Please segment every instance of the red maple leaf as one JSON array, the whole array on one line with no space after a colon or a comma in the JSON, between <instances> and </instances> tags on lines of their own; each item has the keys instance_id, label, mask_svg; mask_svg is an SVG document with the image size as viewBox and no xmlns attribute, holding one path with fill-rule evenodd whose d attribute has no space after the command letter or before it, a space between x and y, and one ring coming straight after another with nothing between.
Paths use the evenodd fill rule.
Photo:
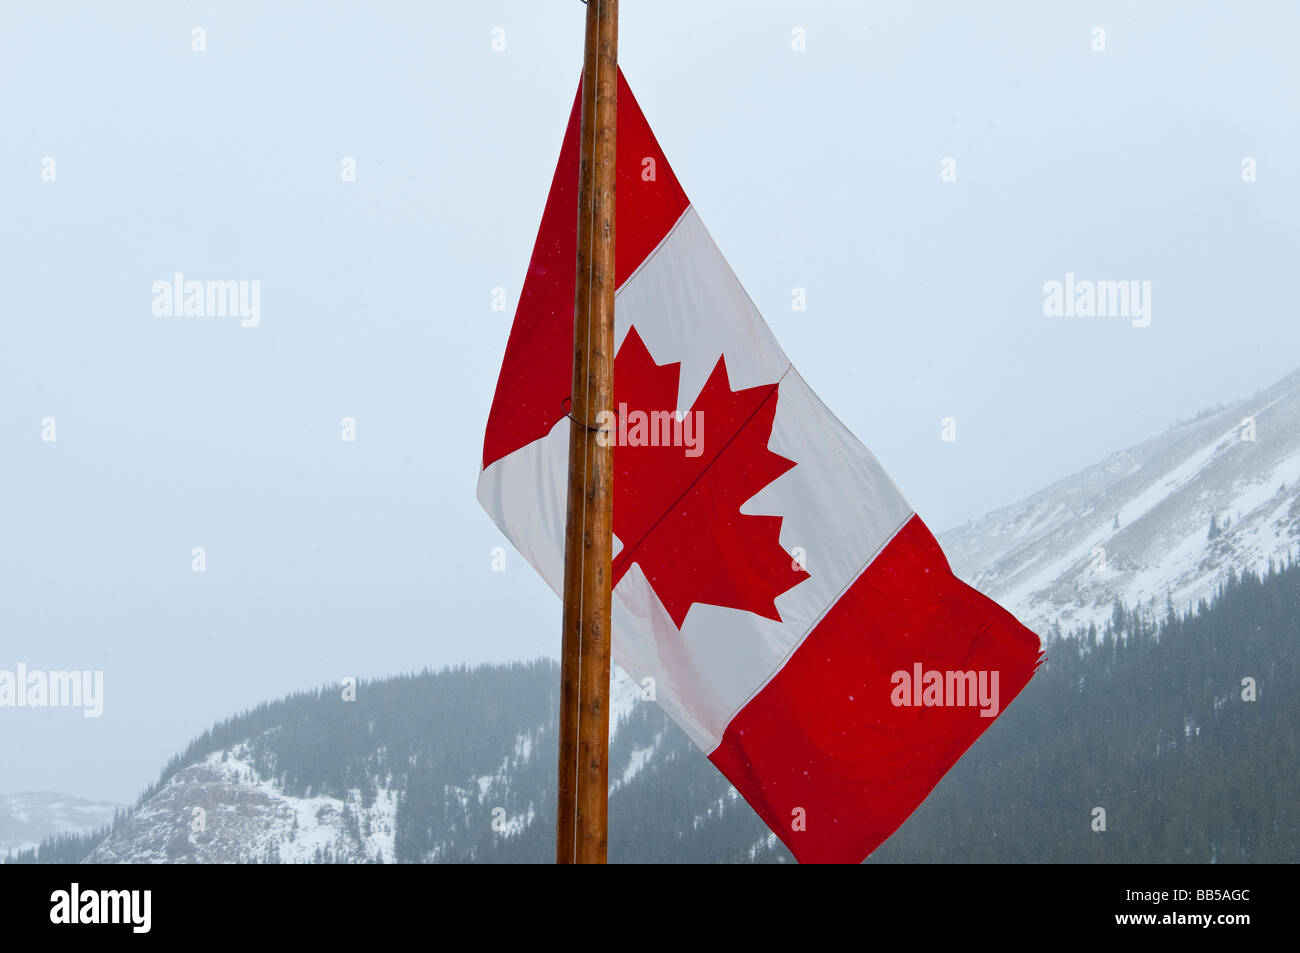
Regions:
<instances>
[{"instance_id":1,"label":"red maple leaf","mask_svg":"<svg viewBox=\"0 0 1300 953\"><path fill-rule=\"evenodd\" d=\"M796 463L768 450L778 395L777 383L732 391L722 356L689 412L696 419L678 424L675 441L663 439L675 418L681 363L657 365L633 327L618 352L615 364L615 400L618 432L614 450L614 531L624 546L612 563L614 587L634 562L640 567L679 630L691 606L697 602L748 611L780 622L773 600L809 576L779 544L782 517L740 514L740 506Z\"/></svg>"}]
</instances>

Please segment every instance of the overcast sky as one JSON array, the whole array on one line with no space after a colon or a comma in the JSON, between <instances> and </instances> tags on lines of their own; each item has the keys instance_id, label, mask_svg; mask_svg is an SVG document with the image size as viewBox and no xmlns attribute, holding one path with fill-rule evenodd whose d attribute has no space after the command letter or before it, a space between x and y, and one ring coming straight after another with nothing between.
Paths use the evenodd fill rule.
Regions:
<instances>
[{"instance_id":1,"label":"overcast sky","mask_svg":"<svg viewBox=\"0 0 1300 953\"><path fill-rule=\"evenodd\" d=\"M579 1L63 4L6 4L0 36L0 317L0 668L104 670L104 715L94 720L68 710L0 709L0 792L49 789L126 802L155 777L165 760L218 718L300 688L445 664L557 655L560 603L511 549L506 573L492 573L490 551L504 541L474 500L483 431L501 357L580 71L584 7ZM1300 365L1300 318L1291 281L1300 249L1300 74L1293 46L1300 20L1295 3L932 3L622 0L620 63L685 190L794 363L831 409L873 450L920 515L938 531L1015 500L1207 406L1247 395ZM178 272L193 280L260 280L260 321L155 316L153 284ZM1043 285L1066 275L1151 282L1149 326L1121 317L1045 317ZM356 419L356 441L341 440L341 418ZM941 440L941 418L956 419L956 441ZM806 288L807 311L791 310L793 288ZM356 182L342 181L343 157L356 159ZM493 288L506 289L507 311L491 309ZM193 548L205 549L206 572L192 572ZM955 159L956 181L942 181L943 159Z\"/></svg>"}]
</instances>

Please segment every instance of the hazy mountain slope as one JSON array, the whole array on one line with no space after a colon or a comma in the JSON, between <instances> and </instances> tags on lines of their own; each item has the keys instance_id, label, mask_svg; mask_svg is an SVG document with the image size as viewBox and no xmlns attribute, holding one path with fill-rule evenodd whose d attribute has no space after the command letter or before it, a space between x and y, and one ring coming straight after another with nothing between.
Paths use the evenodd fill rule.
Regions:
<instances>
[{"instance_id":1,"label":"hazy mountain slope","mask_svg":"<svg viewBox=\"0 0 1300 953\"><path fill-rule=\"evenodd\" d=\"M1286 558L1300 540L1300 376L1300 371L1248 400L1177 427L940 538L955 570L1045 634L1059 624L1065 635L1019 700L968 753L906 826L877 852L876 860L1104 860L1119 862L1291 859L1297 856L1294 761L1297 722L1300 571ZM330 689L293 695L221 723L192 743L89 857L96 862L214 862L251 861L547 862L553 853L558 666L546 660L398 677L360 685L354 703ZM614 861L741 862L790 860L790 856L701 752L626 677L618 676L611 693L615 725L610 758L610 859ZM1088 823L1093 805L1106 806L1122 824L1100 840ZM1214 595L1226 585L1229 597L1192 619L1165 612ZM1269 562L1288 563L1285 572L1240 581L1232 571ZM1076 625L1098 622L1099 638L1068 636ZM1242 697L1243 676L1259 681L1258 701ZM1115 599L1154 611L1114 611Z\"/></svg>"},{"instance_id":2,"label":"hazy mountain slope","mask_svg":"<svg viewBox=\"0 0 1300 953\"><path fill-rule=\"evenodd\" d=\"M61 833L90 831L105 827L113 821L114 813L126 806L107 802L93 801L69 795L43 791L0 795L0 856L33 847L45 838Z\"/></svg>"},{"instance_id":3,"label":"hazy mountain slope","mask_svg":"<svg viewBox=\"0 0 1300 953\"><path fill-rule=\"evenodd\" d=\"M1186 616L1117 611L1097 638L1065 635L1053 643L1043 669L901 829L871 857L875 862L1294 862L1300 855L1300 776L1294 771L1300 708L1300 565L1289 563L1262 577L1229 575L1212 604ZM217 727L168 769L165 780L90 856L99 862L345 861L548 862L553 855L555 694L559 667L543 662L403 678L363 685L356 705L343 705L331 690L285 699ZM790 859L723 778L653 704L635 702L622 720L611 752L610 859L616 862L746 862ZM1105 811L1105 831L1094 827L1098 807Z\"/></svg>"},{"instance_id":4,"label":"hazy mountain slope","mask_svg":"<svg viewBox=\"0 0 1300 953\"><path fill-rule=\"evenodd\" d=\"M1249 399L1181 426L1116 454L1019 502L940 535L940 541L958 575L1001 602L1042 635L1057 621L1065 629L1109 618L1116 596L1131 606L1153 600L1162 611L1169 596L1180 610L1209 594L1229 566L1261 565L1285 555L1300 539L1300 370ZM1225 529L1215 535L1211 520Z\"/></svg>"},{"instance_id":5,"label":"hazy mountain slope","mask_svg":"<svg viewBox=\"0 0 1300 953\"><path fill-rule=\"evenodd\" d=\"M87 858L93 863L368 862L547 862L553 855L558 665L544 660L533 663L460 669L360 684L355 702L345 702L333 690L305 693L262 706L213 728L174 761L131 814ZM613 733L610 760L611 859L683 861L785 859L789 856L725 780L658 707L641 700L639 689L619 672L612 687Z\"/></svg>"},{"instance_id":6,"label":"hazy mountain slope","mask_svg":"<svg viewBox=\"0 0 1300 953\"><path fill-rule=\"evenodd\" d=\"M1289 562L1261 577L1228 573L1213 602L1186 616L1117 611L1098 636L1064 635L1051 645L1046 664L1008 710L968 752L909 821L872 856L874 861L1043 862L1294 862L1300 854L1300 776L1294 772L1300 705L1300 565ZM216 726L167 769L160 784L89 855L96 862L368 861L445 862L548 862L553 855L556 664L538 662L399 678L361 685L357 703L343 703L332 690L293 696ZM639 701L623 717L611 751L610 860L617 862L753 862L789 860L789 856L708 761L654 705ZM1098 807L1106 813L1105 831L1092 826Z\"/></svg>"},{"instance_id":7,"label":"hazy mountain slope","mask_svg":"<svg viewBox=\"0 0 1300 953\"><path fill-rule=\"evenodd\" d=\"M248 745L237 745L180 770L89 856L90 863L167 863L320 862L327 858L340 862L392 862L395 803L394 793L382 789L368 807L326 795L297 797L287 796L275 782L262 777L249 759Z\"/></svg>"}]
</instances>

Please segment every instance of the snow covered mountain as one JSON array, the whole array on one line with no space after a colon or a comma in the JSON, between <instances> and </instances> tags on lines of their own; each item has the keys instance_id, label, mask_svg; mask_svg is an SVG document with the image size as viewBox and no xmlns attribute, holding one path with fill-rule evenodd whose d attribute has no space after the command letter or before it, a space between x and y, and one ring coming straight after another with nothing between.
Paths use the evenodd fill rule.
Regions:
<instances>
[{"instance_id":1,"label":"snow covered mountain","mask_svg":"<svg viewBox=\"0 0 1300 953\"><path fill-rule=\"evenodd\" d=\"M1228 583L1204 612L1151 624L1133 612L1116 613L1118 637L1060 639L1038 676L901 829L872 856L873 862L1294 862L1300 835L1292 807L1300 795L1290 756L1296 741L1295 699L1300 681L1300 561L1264 576L1244 575ZM106 839L66 840L40 852L40 862L165 863L266 862L548 862L553 855L555 741L558 665L542 662L423 674L358 685L358 701L347 705L329 688L274 701L214 727L165 768L161 779ZM789 855L724 779L655 705L636 699L621 679L625 710L611 749L610 860L616 862L745 862L790 860ZM1114 837L1100 838L1080 816L1078 791L1105 790L1127 824ZM1265 690L1257 699L1233 702L1241 671L1261 673Z\"/></svg>"},{"instance_id":2,"label":"snow covered mountain","mask_svg":"<svg viewBox=\"0 0 1300 953\"><path fill-rule=\"evenodd\" d=\"M123 809L125 805L88 800L70 795L42 791L0 795L0 856L34 847L44 838L63 833L92 831L105 827L112 822L116 811Z\"/></svg>"},{"instance_id":3,"label":"snow covered mountain","mask_svg":"<svg viewBox=\"0 0 1300 953\"><path fill-rule=\"evenodd\" d=\"M378 778L367 792L360 787L335 794L316 792L290 793L273 773L259 767L250 743L242 740L181 769L86 858L88 863L322 863L393 863L396 857L397 810L402 788L388 777ZM511 751L485 774L472 773L458 784L443 784L442 796L467 812L471 802L504 802L504 789L516 776L519 767L533 759L536 735L531 730L517 733ZM617 668L610 687L613 736L621 719L639 700L639 688ZM662 732L652 745L631 749L610 790L628 784L657 748ZM505 837L522 833L537 817L532 803L514 816L500 816L493 831ZM432 862L457 853L450 837L423 853Z\"/></svg>"},{"instance_id":4,"label":"snow covered mountain","mask_svg":"<svg viewBox=\"0 0 1300 953\"><path fill-rule=\"evenodd\" d=\"M1153 602L1162 614L1169 598L1180 612L1210 594L1229 568L1258 567L1295 549L1300 537L1300 374L1299 370L1255 396L1182 425L1116 454L1021 501L938 536L956 574L998 601L1046 638L1056 621L1065 630L1110 618L1117 596L1131 608Z\"/></svg>"},{"instance_id":5,"label":"snow covered mountain","mask_svg":"<svg viewBox=\"0 0 1300 953\"><path fill-rule=\"evenodd\" d=\"M352 704L327 688L272 702L214 727L173 761L131 814L89 855L90 862L540 862L552 856L558 666L544 661L404 676L361 685ZM939 538L957 574L1001 602L1042 635L1112 618L1114 600L1163 615L1168 598L1179 611L1212 593L1228 572L1279 560L1300 541L1300 371L1249 399L1178 426ZM611 697L610 860L710 862L784 861L790 855L683 733L616 668ZM1121 682L1133 661L1097 652L1076 663L1098 668L1086 679L1051 667L960 765L882 857L904 859L928 858L958 835L977 840L983 824L950 825L955 812L983 797L977 816L1003 810L1008 834L1020 829L1028 809L1012 796L1042 773L1040 736L1062 707L1057 696L1089 689L1064 707L1094 704L1109 718L1135 695ZM1062 750L1052 769L1068 775L1081 756L1095 768L1105 753L1080 754L1092 734L1063 719L1047 750ZM1180 731L1208 675L1166 686L1172 722ZM1229 607L1206 646L1248 646L1255 637L1236 628ZM953 858L1026 859L1003 851L994 829L987 840L953 851ZM1179 832L1163 847L1125 845L1128 859L1175 858L1186 838ZM1233 741L1248 759L1255 745L1287 733L1244 722L1229 727L1256 741ZM1145 779L1151 766L1128 751L1109 771ZM1066 858L1114 859L1087 840L1064 851ZM1197 763L1196 770L1236 777L1241 766ZM1170 743L1134 736L1134 752ZM1211 649L1191 653L1218 675ZM1145 698L1127 719L1149 718L1150 698ZM1007 774L1009 757L1023 761L1023 775ZM1072 776L1060 782L1064 791L1085 783ZM1050 831L1061 822L1044 814Z\"/></svg>"},{"instance_id":6,"label":"snow covered mountain","mask_svg":"<svg viewBox=\"0 0 1300 953\"><path fill-rule=\"evenodd\" d=\"M240 743L180 770L87 858L88 863L157 863L180 862L223 863L270 862L297 863L320 862L327 854L332 861L357 863L392 861L396 794L382 788L368 805L325 795L297 797L287 795L275 781L263 777L249 759L249 745Z\"/></svg>"},{"instance_id":7,"label":"snow covered mountain","mask_svg":"<svg viewBox=\"0 0 1300 953\"><path fill-rule=\"evenodd\" d=\"M134 811L85 858L89 863L199 863L534 862L549 858L553 848L558 666L542 662L407 676L359 685L353 704L324 689L273 702L214 727L174 761ZM611 691L610 811L621 822L610 855L668 859L782 859L789 856L725 780L627 676L615 668Z\"/></svg>"}]
</instances>

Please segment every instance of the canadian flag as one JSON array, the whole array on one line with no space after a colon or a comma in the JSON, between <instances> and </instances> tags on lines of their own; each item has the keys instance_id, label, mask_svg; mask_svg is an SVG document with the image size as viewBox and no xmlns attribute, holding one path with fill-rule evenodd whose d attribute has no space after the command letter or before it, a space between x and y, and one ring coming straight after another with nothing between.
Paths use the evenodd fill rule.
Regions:
<instances>
[{"instance_id":1,"label":"canadian flag","mask_svg":"<svg viewBox=\"0 0 1300 953\"><path fill-rule=\"evenodd\" d=\"M826 408L787 358L688 201L621 74L618 86L616 244L614 478L614 660L638 682L653 678L656 699L801 862L859 862L901 825L962 754L1027 683L1042 659L1038 637L1000 607L956 578L931 534L869 451ZM562 591L577 230L580 100L576 98L507 346L486 432L478 498L493 520L557 593Z\"/></svg>"}]
</instances>

